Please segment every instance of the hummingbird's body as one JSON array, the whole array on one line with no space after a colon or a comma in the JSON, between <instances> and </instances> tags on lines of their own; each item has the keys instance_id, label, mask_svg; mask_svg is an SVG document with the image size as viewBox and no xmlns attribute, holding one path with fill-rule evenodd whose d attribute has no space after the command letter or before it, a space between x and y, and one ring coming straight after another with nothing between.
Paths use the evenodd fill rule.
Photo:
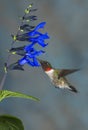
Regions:
<instances>
[{"instance_id":1,"label":"hummingbird's body","mask_svg":"<svg viewBox=\"0 0 88 130\"><path fill-rule=\"evenodd\" d=\"M55 69L51 69L50 71L45 71L45 72L49 77L51 80L51 81L55 87L62 88L63 89L65 88L72 89L69 87L70 85L65 77L62 77L58 78L58 73L59 75L60 71Z\"/></svg>"},{"instance_id":2,"label":"hummingbird's body","mask_svg":"<svg viewBox=\"0 0 88 130\"><path fill-rule=\"evenodd\" d=\"M65 88L77 93L76 87L75 89L70 83L69 83L65 77L67 75L72 73L76 71L78 71L78 69L67 70L65 69L61 70L52 68L52 67L49 62L41 60L39 60L42 67L45 72L49 77L54 86L57 88L65 89Z\"/></svg>"}]
</instances>

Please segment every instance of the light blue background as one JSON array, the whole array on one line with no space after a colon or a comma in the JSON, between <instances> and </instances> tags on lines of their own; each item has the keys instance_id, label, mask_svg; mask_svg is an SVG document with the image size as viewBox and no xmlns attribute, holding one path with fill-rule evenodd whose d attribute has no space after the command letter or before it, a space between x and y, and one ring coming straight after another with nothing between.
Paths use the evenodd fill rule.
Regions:
<instances>
[{"instance_id":1,"label":"light blue background","mask_svg":"<svg viewBox=\"0 0 88 130\"><path fill-rule=\"evenodd\" d=\"M6 60L8 56L8 52L7 51L10 47L12 39L10 35L12 34L16 34L18 27L20 23L19 16L22 16L25 8L27 7L29 3L34 2L34 8L38 8L38 11L34 13L38 16L38 20L33 24L37 25L39 22L46 21L47 23L44 32L48 32L50 36L49 44L46 48L46 54L40 57L47 60L51 63L53 67L58 68L82 68L81 71L72 74L67 77L70 83L76 87L79 92L77 95L67 90L61 90L55 89L48 78L44 73L41 67L37 68L33 68L29 66L25 65L25 72L15 71L10 71L7 76L3 89L5 89L22 92L28 94L41 98L39 103L29 100L9 98L0 103L0 114L11 114L20 118L23 122L26 130L88 130L88 66L88 9L88 0L35 0L31 1L23 0L0 0L0 74L0 80L2 79L4 71L3 70L3 65ZM18 56L12 56L9 63L15 62L18 58ZM16 44L17 47L25 44L21 42Z\"/></svg>"}]
</instances>

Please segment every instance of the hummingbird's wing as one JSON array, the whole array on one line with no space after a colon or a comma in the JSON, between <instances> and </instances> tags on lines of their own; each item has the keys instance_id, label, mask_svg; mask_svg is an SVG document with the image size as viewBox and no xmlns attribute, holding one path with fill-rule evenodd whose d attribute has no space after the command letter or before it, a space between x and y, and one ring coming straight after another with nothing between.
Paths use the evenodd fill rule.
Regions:
<instances>
[{"instance_id":1,"label":"hummingbird's wing","mask_svg":"<svg viewBox=\"0 0 88 130\"><path fill-rule=\"evenodd\" d=\"M79 69L64 69L60 71L58 75L58 78L63 77L75 72L81 70Z\"/></svg>"}]
</instances>

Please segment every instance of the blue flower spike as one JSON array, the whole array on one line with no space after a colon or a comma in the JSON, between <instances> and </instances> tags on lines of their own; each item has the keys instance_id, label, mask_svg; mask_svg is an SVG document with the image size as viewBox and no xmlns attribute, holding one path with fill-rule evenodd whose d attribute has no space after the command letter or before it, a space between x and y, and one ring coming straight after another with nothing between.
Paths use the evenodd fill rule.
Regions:
<instances>
[{"instance_id":1,"label":"blue flower spike","mask_svg":"<svg viewBox=\"0 0 88 130\"><path fill-rule=\"evenodd\" d=\"M31 11L35 11L38 9L31 9L33 4L31 4L25 9L24 13L25 12L24 16L20 18L22 19L22 25L20 25L19 29L19 33L16 34L18 35L11 35L14 41L26 41L30 44L18 47L13 47L8 51L12 54L16 54L21 56L23 57L16 62L8 66L7 65L7 69L12 70L24 70L23 66L26 64L31 65L29 66L36 67L41 66L37 57L46 52L42 50L36 50L34 47L35 44L37 44L41 46L41 47L45 47L49 44L44 41L50 38L47 32L45 33L40 32L40 29L44 29L44 28L46 24L46 22L40 22L37 26L29 25L30 24L25 22L37 20L37 16L33 15L29 15ZM26 31L25 32L25 33L22 32Z\"/></svg>"}]
</instances>

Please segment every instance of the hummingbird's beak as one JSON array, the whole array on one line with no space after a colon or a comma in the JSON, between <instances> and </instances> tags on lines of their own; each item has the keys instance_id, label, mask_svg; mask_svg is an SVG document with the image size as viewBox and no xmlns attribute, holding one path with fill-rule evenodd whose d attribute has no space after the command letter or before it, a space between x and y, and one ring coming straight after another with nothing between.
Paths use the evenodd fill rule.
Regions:
<instances>
[{"instance_id":1,"label":"hummingbird's beak","mask_svg":"<svg viewBox=\"0 0 88 130\"><path fill-rule=\"evenodd\" d=\"M41 66L44 64L44 61L40 59L37 60L40 62Z\"/></svg>"},{"instance_id":2,"label":"hummingbird's beak","mask_svg":"<svg viewBox=\"0 0 88 130\"><path fill-rule=\"evenodd\" d=\"M42 65L43 61L44 60L39 59L38 60Z\"/></svg>"}]
</instances>

